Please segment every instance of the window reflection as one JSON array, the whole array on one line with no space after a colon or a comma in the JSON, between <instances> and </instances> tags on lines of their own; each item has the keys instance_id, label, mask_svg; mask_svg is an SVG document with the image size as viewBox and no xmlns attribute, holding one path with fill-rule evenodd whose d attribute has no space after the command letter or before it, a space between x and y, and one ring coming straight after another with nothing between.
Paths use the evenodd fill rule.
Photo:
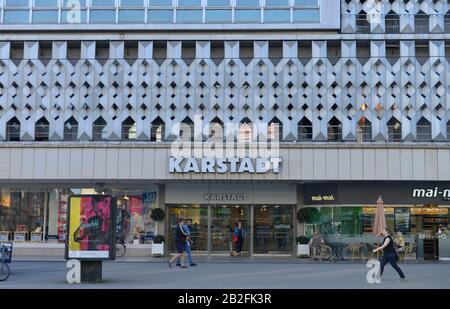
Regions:
<instances>
[{"instance_id":1,"label":"window reflection","mask_svg":"<svg viewBox=\"0 0 450 309\"><path fill-rule=\"evenodd\" d=\"M246 10L236 9L235 12L235 23L260 23L261 19L261 11L259 10Z\"/></svg>"},{"instance_id":2,"label":"window reflection","mask_svg":"<svg viewBox=\"0 0 450 309\"><path fill-rule=\"evenodd\" d=\"M178 6L181 7L190 7L201 6L201 0L179 0L178 2Z\"/></svg>"},{"instance_id":3,"label":"window reflection","mask_svg":"<svg viewBox=\"0 0 450 309\"><path fill-rule=\"evenodd\" d=\"M265 10L264 13L264 22L267 23L277 23L281 22L288 23L290 22L290 10L286 9L288 10Z\"/></svg>"},{"instance_id":4,"label":"window reflection","mask_svg":"<svg viewBox=\"0 0 450 309\"><path fill-rule=\"evenodd\" d=\"M28 7L29 5L29 0L7 0L6 3L6 7L9 8Z\"/></svg>"},{"instance_id":5,"label":"window reflection","mask_svg":"<svg viewBox=\"0 0 450 309\"><path fill-rule=\"evenodd\" d=\"M144 23L145 19L144 10L121 10L120 9L118 19L119 17L119 23Z\"/></svg>"},{"instance_id":6,"label":"window reflection","mask_svg":"<svg viewBox=\"0 0 450 309\"><path fill-rule=\"evenodd\" d=\"M148 23L172 23L173 21L173 11L171 10L149 10L148 13Z\"/></svg>"},{"instance_id":7,"label":"window reflection","mask_svg":"<svg viewBox=\"0 0 450 309\"><path fill-rule=\"evenodd\" d=\"M319 22L320 20L320 11L319 9L299 10L294 9L293 16L293 21L296 22Z\"/></svg>"},{"instance_id":8,"label":"window reflection","mask_svg":"<svg viewBox=\"0 0 450 309\"><path fill-rule=\"evenodd\" d=\"M93 23L115 23L115 10L91 10L90 13L90 22Z\"/></svg>"},{"instance_id":9,"label":"window reflection","mask_svg":"<svg viewBox=\"0 0 450 309\"><path fill-rule=\"evenodd\" d=\"M29 23L29 11L25 10L18 11L14 10L8 10L4 11L3 23L8 24L24 24Z\"/></svg>"},{"instance_id":10,"label":"window reflection","mask_svg":"<svg viewBox=\"0 0 450 309\"><path fill-rule=\"evenodd\" d=\"M207 9L206 12L206 22L209 23L231 23L232 19L232 11L230 10L217 10Z\"/></svg>"},{"instance_id":11,"label":"window reflection","mask_svg":"<svg viewBox=\"0 0 450 309\"><path fill-rule=\"evenodd\" d=\"M203 15L203 14L202 10L188 10L180 9L182 10L177 10L177 20L176 18L177 23L202 23Z\"/></svg>"},{"instance_id":12,"label":"window reflection","mask_svg":"<svg viewBox=\"0 0 450 309\"><path fill-rule=\"evenodd\" d=\"M61 15L61 23L73 23L71 24L80 23L87 23L87 11L85 10L80 10L79 15L74 16L72 11L70 10L62 10ZM79 20L75 19L79 16Z\"/></svg>"},{"instance_id":13,"label":"window reflection","mask_svg":"<svg viewBox=\"0 0 450 309\"><path fill-rule=\"evenodd\" d=\"M236 0L236 6L239 7L259 7L259 0Z\"/></svg>"},{"instance_id":14,"label":"window reflection","mask_svg":"<svg viewBox=\"0 0 450 309\"><path fill-rule=\"evenodd\" d=\"M168 7L172 6L172 0L149 0L149 6L152 7Z\"/></svg>"},{"instance_id":15,"label":"window reflection","mask_svg":"<svg viewBox=\"0 0 450 309\"><path fill-rule=\"evenodd\" d=\"M58 0L34 0L34 7L51 8L57 8L58 6Z\"/></svg>"},{"instance_id":16,"label":"window reflection","mask_svg":"<svg viewBox=\"0 0 450 309\"><path fill-rule=\"evenodd\" d=\"M43 23L47 24L56 23L58 22L58 11L52 11L44 10L42 11L33 11L32 18L32 22L35 23Z\"/></svg>"}]
</instances>

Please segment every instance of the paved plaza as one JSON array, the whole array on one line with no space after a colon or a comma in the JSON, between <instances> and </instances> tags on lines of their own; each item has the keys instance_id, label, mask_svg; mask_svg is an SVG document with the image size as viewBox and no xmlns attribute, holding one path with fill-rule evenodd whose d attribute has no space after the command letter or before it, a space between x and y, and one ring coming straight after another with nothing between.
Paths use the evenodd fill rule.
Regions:
<instances>
[{"instance_id":1,"label":"paved plaza","mask_svg":"<svg viewBox=\"0 0 450 309\"><path fill-rule=\"evenodd\" d=\"M404 282L397 282L397 275L391 267L387 266L382 284L370 284L365 280L368 269L364 263L340 263L336 264L326 263L301 262L297 259L265 260L256 260L246 259L238 260L216 259L200 261L198 266L185 269L181 269L177 267L169 268L165 260L138 261L128 260L109 261L104 263L103 274L104 282L100 284L92 284L70 285L65 282L66 271L65 262L61 260L47 261L15 261L11 266L12 273L8 280L0 283L0 289L7 288L44 288L48 289L59 288L149 288L153 289L202 288L222 288L226 289L237 288L271 289L286 288L335 288L358 289L401 288L424 288L428 289L445 288L450 288L450 263L414 263L400 264L409 279Z\"/></svg>"}]
</instances>

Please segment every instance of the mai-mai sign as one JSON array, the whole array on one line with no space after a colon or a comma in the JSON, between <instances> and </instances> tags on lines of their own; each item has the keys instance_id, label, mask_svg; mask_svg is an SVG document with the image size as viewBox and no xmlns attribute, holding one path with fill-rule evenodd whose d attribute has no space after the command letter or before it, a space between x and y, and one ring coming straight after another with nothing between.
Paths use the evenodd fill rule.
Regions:
<instances>
[{"instance_id":1,"label":"mai-mai sign","mask_svg":"<svg viewBox=\"0 0 450 309\"><path fill-rule=\"evenodd\" d=\"M180 158L170 157L169 162L169 173L218 173L222 174L227 172L232 173L257 173L262 174L271 172L275 174L279 173L280 167L282 162L281 158L223 158Z\"/></svg>"}]
</instances>

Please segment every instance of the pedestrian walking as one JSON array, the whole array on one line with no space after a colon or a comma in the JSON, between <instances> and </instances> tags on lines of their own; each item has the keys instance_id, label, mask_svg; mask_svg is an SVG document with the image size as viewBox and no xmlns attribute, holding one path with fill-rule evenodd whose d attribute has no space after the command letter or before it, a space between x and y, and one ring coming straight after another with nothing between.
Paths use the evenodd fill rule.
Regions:
<instances>
[{"instance_id":1,"label":"pedestrian walking","mask_svg":"<svg viewBox=\"0 0 450 309\"><path fill-rule=\"evenodd\" d=\"M168 263L169 267L172 267L172 263L179 258L180 258L180 264L181 268L187 268L187 266L185 266L184 260L185 256L184 253L186 249L187 237L186 233L184 231L183 226L185 222L183 218L179 218L175 233L175 244L177 253L170 259Z\"/></svg>"},{"instance_id":2,"label":"pedestrian walking","mask_svg":"<svg viewBox=\"0 0 450 309\"><path fill-rule=\"evenodd\" d=\"M399 258L394 246L394 241L389 230L385 227L380 236L384 237L383 241L383 245L382 245L377 248L373 250L373 254L383 249L383 254L382 258L380 262L380 279L383 274L384 268L387 263L390 263L392 267L396 270L400 277L401 281L405 280L405 276L403 272L397 264Z\"/></svg>"},{"instance_id":3,"label":"pedestrian walking","mask_svg":"<svg viewBox=\"0 0 450 309\"><path fill-rule=\"evenodd\" d=\"M319 255L320 259L321 260L322 260L322 256L320 251L320 247L324 242L324 241L321 235L317 229L314 232L312 237L309 243L312 251L314 261L315 260L317 260L317 255Z\"/></svg>"},{"instance_id":4,"label":"pedestrian walking","mask_svg":"<svg viewBox=\"0 0 450 309\"><path fill-rule=\"evenodd\" d=\"M246 236L245 227L244 229L243 224L240 220L237 224L237 225L234 230L234 236L236 240L236 255L238 256L242 256L242 251L244 243Z\"/></svg>"},{"instance_id":5,"label":"pedestrian walking","mask_svg":"<svg viewBox=\"0 0 450 309\"><path fill-rule=\"evenodd\" d=\"M185 251L188 258L188 263L189 261L190 266L195 266L198 264L193 263L192 257L191 248L194 242L191 236L190 228L192 224L192 220L191 219L187 219L186 222L188 224L184 224L182 227L187 239L185 246ZM179 257L177 260L177 266L181 266L180 259Z\"/></svg>"}]
</instances>

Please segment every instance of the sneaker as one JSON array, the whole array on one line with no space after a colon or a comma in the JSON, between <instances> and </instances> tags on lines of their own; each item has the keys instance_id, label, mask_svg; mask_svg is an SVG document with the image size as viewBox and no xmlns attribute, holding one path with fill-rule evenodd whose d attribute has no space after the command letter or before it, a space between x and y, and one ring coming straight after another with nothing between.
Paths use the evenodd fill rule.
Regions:
<instances>
[{"instance_id":1,"label":"sneaker","mask_svg":"<svg viewBox=\"0 0 450 309\"><path fill-rule=\"evenodd\" d=\"M179 263L176 264L177 267L181 267L181 264Z\"/></svg>"},{"instance_id":2,"label":"sneaker","mask_svg":"<svg viewBox=\"0 0 450 309\"><path fill-rule=\"evenodd\" d=\"M191 263L190 266L197 266L197 264L195 263Z\"/></svg>"},{"instance_id":3,"label":"sneaker","mask_svg":"<svg viewBox=\"0 0 450 309\"><path fill-rule=\"evenodd\" d=\"M402 282L406 281L406 278L401 278L397 279L398 282Z\"/></svg>"},{"instance_id":4,"label":"sneaker","mask_svg":"<svg viewBox=\"0 0 450 309\"><path fill-rule=\"evenodd\" d=\"M188 266L182 265L184 266L179 266L182 268L188 268Z\"/></svg>"},{"instance_id":5,"label":"sneaker","mask_svg":"<svg viewBox=\"0 0 450 309\"><path fill-rule=\"evenodd\" d=\"M169 268L172 268L172 264L173 263L169 262L168 263Z\"/></svg>"}]
</instances>

